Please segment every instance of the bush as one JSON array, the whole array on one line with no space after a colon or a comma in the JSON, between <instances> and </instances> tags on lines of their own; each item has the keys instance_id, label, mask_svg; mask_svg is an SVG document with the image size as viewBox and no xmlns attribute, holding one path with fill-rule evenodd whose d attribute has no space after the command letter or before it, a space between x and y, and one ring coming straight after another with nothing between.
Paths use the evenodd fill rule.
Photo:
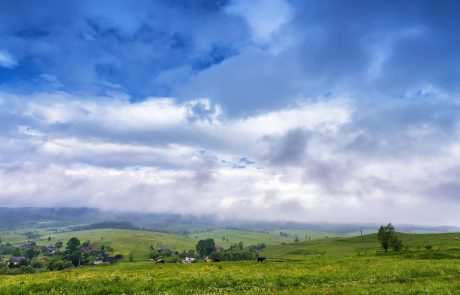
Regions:
<instances>
[{"instance_id":1,"label":"bush","mask_svg":"<svg viewBox=\"0 0 460 295\"><path fill-rule=\"evenodd\" d=\"M27 274L31 274L36 272L37 271L30 266L22 266L18 268L10 268L3 266L4 267L0 267L0 275L12 275Z\"/></svg>"},{"instance_id":2,"label":"bush","mask_svg":"<svg viewBox=\"0 0 460 295\"><path fill-rule=\"evenodd\" d=\"M40 268L42 267L42 263L38 261L34 261L31 263L31 267L36 268Z\"/></svg>"},{"instance_id":3,"label":"bush","mask_svg":"<svg viewBox=\"0 0 460 295\"><path fill-rule=\"evenodd\" d=\"M55 270L62 270L64 269L73 267L73 264L69 261L62 260L58 259L59 260L54 260L49 263L48 268L48 269L52 271Z\"/></svg>"}]
</instances>

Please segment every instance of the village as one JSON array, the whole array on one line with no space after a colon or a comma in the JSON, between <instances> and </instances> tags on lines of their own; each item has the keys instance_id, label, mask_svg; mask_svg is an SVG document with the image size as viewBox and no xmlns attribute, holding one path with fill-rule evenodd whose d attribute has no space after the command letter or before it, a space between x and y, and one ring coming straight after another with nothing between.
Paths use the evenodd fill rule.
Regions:
<instances>
[{"instance_id":1,"label":"village","mask_svg":"<svg viewBox=\"0 0 460 295\"><path fill-rule=\"evenodd\" d=\"M92 242L88 240L81 242L78 238L74 237L70 238L65 244L61 241L52 242L53 238L50 235L46 240L47 245L44 245L44 239L40 243L30 240L17 246L9 242L3 243L0 240L0 273L9 274L32 273L39 271L47 271L62 270L68 268L86 266L107 266L112 265L120 261L132 262L134 258L133 252L125 253L117 251L108 245L101 242ZM198 240L195 248L187 251L175 251L167 247L158 247L156 250L152 244L149 250L149 255L143 260L150 260L156 264L175 263L190 264L200 262L210 262L231 261L252 260L257 258L257 251L266 247L264 243L244 247L242 242L233 244L227 249L215 243L213 239ZM99 239L103 240L103 236Z\"/></svg>"}]
</instances>

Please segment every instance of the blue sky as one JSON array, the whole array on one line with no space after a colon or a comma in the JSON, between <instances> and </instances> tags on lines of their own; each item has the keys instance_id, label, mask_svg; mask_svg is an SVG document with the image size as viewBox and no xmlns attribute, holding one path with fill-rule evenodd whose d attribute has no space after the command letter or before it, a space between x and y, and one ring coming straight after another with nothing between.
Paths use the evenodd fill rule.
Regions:
<instances>
[{"instance_id":1,"label":"blue sky","mask_svg":"<svg viewBox=\"0 0 460 295\"><path fill-rule=\"evenodd\" d=\"M87 206L107 209L201 214L213 212L225 217L310 221L427 223L460 225L457 217L460 206L460 82L460 1L328 1L267 0L127 1L49 1L0 1L0 206Z\"/></svg>"}]
</instances>

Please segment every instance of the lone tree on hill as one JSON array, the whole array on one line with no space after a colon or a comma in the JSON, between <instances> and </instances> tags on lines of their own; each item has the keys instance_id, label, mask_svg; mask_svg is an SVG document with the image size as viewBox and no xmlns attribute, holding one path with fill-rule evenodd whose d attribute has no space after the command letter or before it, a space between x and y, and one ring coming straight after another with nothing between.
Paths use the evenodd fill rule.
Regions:
<instances>
[{"instance_id":1,"label":"lone tree on hill","mask_svg":"<svg viewBox=\"0 0 460 295\"><path fill-rule=\"evenodd\" d=\"M386 253L390 247L394 249L394 251L398 251L402 249L402 243L401 239L397 236L396 236L394 227L390 222L388 225L384 226L383 225L379 228L377 236L380 243L383 249L384 249Z\"/></svg>"},{"instance_id":2,"label":"lone tree on hill","mask_svg":"<svg viewBox=\"0 0 460 295\"><path fill-rule=\"evenodd\" d=\"M215 243L213 239L208 239L204 240L201 240L197 242L196 249L197 251L202 257L210 255L215 249Z\"/></svg>"}]
</instances>

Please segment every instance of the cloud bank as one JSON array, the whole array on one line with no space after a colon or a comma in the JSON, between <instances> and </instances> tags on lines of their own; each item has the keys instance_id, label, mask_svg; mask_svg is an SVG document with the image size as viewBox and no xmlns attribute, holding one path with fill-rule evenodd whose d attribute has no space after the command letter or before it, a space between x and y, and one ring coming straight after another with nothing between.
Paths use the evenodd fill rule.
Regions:
<instances>
[{"instance_id":1,"label":"cloud bank","mask_svg":"<svg viewBox=\"0 0 460 295\"><path fill-rule=\"evenodd\" d=\"M1 1L0 50L0 206L86 206L106 209L203 214L212 213L224 217L307 221L428 223L460 225L457 217L460 207L459 68L460 38L458 34L460 4L456 1L284 1L199 1L49 1L42 5L28 1Z\"/></svg>"}]
</instances>

